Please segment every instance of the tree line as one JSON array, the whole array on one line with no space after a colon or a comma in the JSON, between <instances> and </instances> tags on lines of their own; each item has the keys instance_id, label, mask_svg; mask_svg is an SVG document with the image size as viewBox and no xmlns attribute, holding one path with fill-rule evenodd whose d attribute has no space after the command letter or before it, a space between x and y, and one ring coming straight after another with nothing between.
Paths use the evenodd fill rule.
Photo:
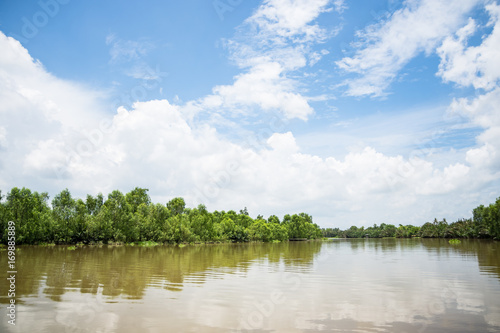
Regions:
<instances>
[{"instance_id":1,"label":"tree line","mask_svg":"<svg viewBox=\"0 0 500 333\"><path fill-rule=\"evenodd\" d=\"M427 222L421 226L405 225L401 224L397 227L391 224L387 224L383 223L378 226L376 224L368 228L352 226L348 229L344 230L337 228L328 228L322 229L323 237L358 238L379 238L386 237L409 238L413 237L432 238L487 238L500 239L500 197L495 202L487 206L481 205L473 209L473 217L468 219L461 219L455 222L449 223L444 219L440 221L436 219L432 222Z\"/></svg>"},{"instance_id":2,"label":"tree line","mask_svg":"<svg viewBox=\"0 0 500 333\"><path fill-rule=\"evenodd\" d=\"M237 213L233 210L209 212L203 204L195 208L187 208L183 198L177 197L164 204L152 203L146 189L137 187L128 193L124 194L118 190L113 191L105 198L100 192L97 196L87 195L85 200L73 197L67 188L53 198L49 206L49 195L45 192L39 193L26 188L21 189L14 187L4 196L0 190L0 242L6 245L9 237L8 221L15 221L15 244L96 244L150 242L176 244L180 243L209 242L285 241L291 239L316 239L322 237L321 229L314 223L310 215L303 213L284 216L282 220L274 215L265 220L261 214L254 219L250 217L246 208Z\"/></svg>"}]
</instances>

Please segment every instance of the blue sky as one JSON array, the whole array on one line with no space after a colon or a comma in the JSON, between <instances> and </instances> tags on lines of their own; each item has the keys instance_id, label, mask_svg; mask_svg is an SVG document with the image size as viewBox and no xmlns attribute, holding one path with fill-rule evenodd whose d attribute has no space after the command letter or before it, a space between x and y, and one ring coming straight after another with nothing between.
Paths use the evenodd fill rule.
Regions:
<instances>
[{"instance_id":1,"label":"blue sky","mask_svg":"<svg viewBox=\"0 0 500 333\"><path fill-rule=\"evenodd\" d=\"M211 210L248 208L253 216L307 211L323 227L387 223L422 224L436 217L451 220L470 216L473 207L491 202L500 195L500 134L499 107L500 7L497 1L464 0L457 4L444 1L351 1L341 0L195 1L80 1L62 0L20 1L6 0L0 2L0 171L0 188L5 192L14 186L24 186L53 195L68 187L76 197L116 189L126 192L137 186L149 188L153 201L165 202L175 196L183 196L191 207L203 202Z\"/></svg>"}]
</instances>

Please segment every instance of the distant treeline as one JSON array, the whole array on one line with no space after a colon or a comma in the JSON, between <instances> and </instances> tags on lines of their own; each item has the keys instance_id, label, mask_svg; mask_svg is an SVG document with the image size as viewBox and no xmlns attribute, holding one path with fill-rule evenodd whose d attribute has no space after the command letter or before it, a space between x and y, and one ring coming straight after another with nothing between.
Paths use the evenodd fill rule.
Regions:
<instances>
[{"instance_id":1,"label":"distant treeline","mask_svg":"<svg viewBox=\"0 0 500 333\"><path fill-rule=\"evenodd\" d=\"M377 238L388 237L409 238L413 237L432 238L489 238L500 239L500 197L493 203L488 206L480 205L473 210L473 217L468 219L462 219L455 222L449 223L444 218L441 222L436 219L432 222L427 222L420 227L411 225L399 225L398 227L388 224L375 225L367 228L352 226L346 230L341 230L338 228L330 228L322 229L323 235L325 237L358 238Z\"/></svg>"},{"instance_id":2,"label":"distant treeline","mask_svg":"<svg viewBox=\"0 0 500 333\"><path fill-rule=\"evenodd\" d=\"M85 200L73 198L70 191L66 189L54 197L50 206L48 193L33 192L26 188L13 188L5 197L0 190L0 242L6 245L14 230L16 244L92 244L148 242L167 243L215 242L284 241L295 238L314 239L322 237L321 228L312 222L312 217L304 213L283 216L282 222L275 214L266 219L259 215L256 219L250 217L246 208L237 213L231 210L209 212L203 204L195 208L186 208L184 198L174 198L165 205L151 202L147 189L137 188L125 194L117 190L110 193L106 199L101 193L96 196L87 195ZM9 220L15 222L15 229L8 224Z\"/></svg>"}]
</instances>

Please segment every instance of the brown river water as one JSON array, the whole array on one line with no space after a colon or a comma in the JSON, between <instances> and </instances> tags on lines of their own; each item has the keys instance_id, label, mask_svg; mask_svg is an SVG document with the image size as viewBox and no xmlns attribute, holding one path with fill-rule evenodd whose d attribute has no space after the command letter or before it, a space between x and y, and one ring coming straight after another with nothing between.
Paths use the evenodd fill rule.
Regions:
<instances>
[{"instance_id":1,"label":"brown river water","mask_svg":"<svg viewBox=\"0 0 500 333\"><path fill-rule=\"evenodd\" d=\"M447 240L431 239L369 239L351 240L338 239L329 241L200 245L140 247L136 246L107 246L70 249L66 246L38 247L20 247L16 254L15 297L7 297L10 286L7 251L0 251L0 332L291 332L429 332L500 332L500 242L481 240L462 240L461 244L451 245ZM15 326L9 323L8 306L11 299L15 300Z\"/></svg>"}]
</instances>

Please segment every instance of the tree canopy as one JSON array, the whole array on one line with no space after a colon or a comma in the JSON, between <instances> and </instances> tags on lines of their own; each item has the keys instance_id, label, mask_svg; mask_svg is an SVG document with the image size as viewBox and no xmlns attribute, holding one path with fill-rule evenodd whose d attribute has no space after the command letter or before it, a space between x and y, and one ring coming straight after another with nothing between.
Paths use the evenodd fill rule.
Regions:
<instances>
[{"instance_id":1,"label":"tree canopy","mask_svg":"<svg viewBox=\"0 0 500 333\"><path fill-rule=\"evenodd\" d=\"M461 219L455 222L449 223L444 219L440 221L436 219L432 222L426 222L422 226L404 225L401 224L397 227L393 225L383 223L378 226L376 224L368 228L353 226L345 230L341 230L338 228L330 228L322 229L323 237L359 238L377 238L388 237L409 238L413 237L432 238L489 238L500 239L500 198L488 206L481 205L472 210L473 217L468 219Z\"/></svg>"},{"instance_id":2,"label":"tree canopy","mask_svg":"<svg viewBox=\"0 0 500 333\"><path fill-rule=\"evenodd\" d=\"M64 189L49 202L49 195L45 192L39 193L26 188L14 187L5 195L0 190L0 243L7 244L8 221L15 221L16 244L32 244L53 243L57 244L96 243L126 243L150 241L160 243L209 242L285 241L291 239L315 239L323 237L365 238L397 237L402 238L418 237L427 238L489 238L500 239L500 198L487 206L481 205L472 210L472 218L449 223L444 219L425 223L421 226L382 224L365 228L353 226L345 230L334 228L321 229L313 220L311 216L305 213L286 215L281 220L273 214L266 219L259 214L255 219L250 216L246 207L237 213L233 210L209 212L203 204L193 208L188 208L183 198L175 197L165 204L151 202L147 189L137 187L125 194L115 189L106 197L100 193L95 196L87 195L85 199L74 198L68 189Z\"/></svg>"},{"instance_id":3,"label":"tree canopy","mask_svg":"<svg viewBox=\"0 0 500 333\"><path fill-rule=\"evenodd\" d=\"M285 241L291 238L300 238L313 239L322 237L321 230L318 225L314 224L311 217L304 213L285 216L282 223L277 216L272 215L266 220L260 214L255 220L250 216L246 207L237 213L233 210L209 212L203 204L195 208L187 208L183 198L177 197L164 204L152 203L147 189L137 187L125 194L116 189L107 195L107 200L101 192L96 196L88 195L83 199L74 198L67 188L55 196L50 203L48 193L33 192L26 188L13 188L5 197L0 190L0 241L6 245L8 221L14 221L16 226L16 244L30 244L53 243L57 244L96 243L126 243L150 241L160 243L205 242Z\"/></svg>"}]
</instances>

